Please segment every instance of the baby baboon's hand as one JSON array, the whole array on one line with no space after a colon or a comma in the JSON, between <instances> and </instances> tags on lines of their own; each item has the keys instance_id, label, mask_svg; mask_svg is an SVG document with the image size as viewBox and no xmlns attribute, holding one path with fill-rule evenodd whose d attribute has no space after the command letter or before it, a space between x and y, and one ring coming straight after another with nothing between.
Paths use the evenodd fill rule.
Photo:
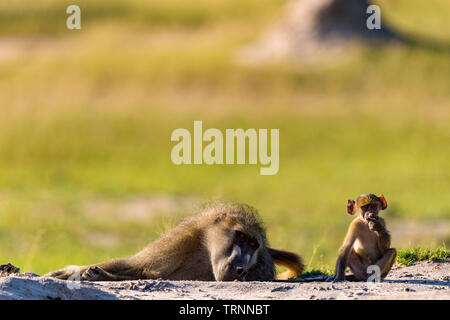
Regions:
<instances>
[{"instance_id":1,"label":"baby baboon's hand","mask_svg":"<svg viewBox=\"0 0 450 320\"><path fill-rule=\"evenodd\" d=\"M381 225L380 220L371 220L373 221L369 221L368 225L370 230L373 231L382 231L384 228L382 224Z\"/></svg>"}]
</instances>

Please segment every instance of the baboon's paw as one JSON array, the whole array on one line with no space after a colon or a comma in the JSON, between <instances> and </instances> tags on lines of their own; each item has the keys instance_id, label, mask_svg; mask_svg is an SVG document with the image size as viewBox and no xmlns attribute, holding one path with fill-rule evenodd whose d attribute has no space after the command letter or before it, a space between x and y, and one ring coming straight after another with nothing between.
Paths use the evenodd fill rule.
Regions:
<instances>
[{"instance_id":1,"label":"baboon's paw","mask_svg":"<svg viewBox=\"0 0 450 320\"><path fill-rule=\"evenodd\" d=\"M97 281L101 280L106 272L101 268L97 266L91 266L93 267L89 267L83 274L82 273L81 280L86 281Z\"/></svg>"}]
</instances>

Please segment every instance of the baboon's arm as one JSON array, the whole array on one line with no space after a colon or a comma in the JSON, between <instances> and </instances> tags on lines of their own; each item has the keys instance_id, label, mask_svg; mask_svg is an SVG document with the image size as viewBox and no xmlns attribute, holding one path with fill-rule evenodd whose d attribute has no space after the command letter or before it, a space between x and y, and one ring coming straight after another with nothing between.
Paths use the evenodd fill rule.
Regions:
<instances>
[{"instance_id":1,"label":"baboon's arm","mask_svg":"<svg viewBox=\"0 0 450 320\"><path fill-rule=\"evenodd\" d=\"M202 249L201 236L198 230L191 229L187 233L183 226L179 226L171 231L165 236L152 243L132 257L133 264L137 266L142 273L143 278L148 279L155 279L160 278L169 279L174 272L180 272L180 268L183 268L187 261L194 258L195 253Z\"/></svg>"},{"instance_id":2,"label":"baboon's arm","mask_svg":"<svg viewBox=\"0 0 450 320\"><path fill-rule=\"evenodd\" d=\"M379 250L383 253L388 249L390 248L391 241L391 237L389 233L386 228L386 224L384 219L380 217L377 221L373 222L372 228L375 233L377 234L378 238L378 246Z\"/></svg>"},{"instance_id":3,"label":"baboon's arm","mask_svg":"<svg viewBox=\"0 0 450 320\"><path fill-rule=\"evenodd\" d=\"M135 280L142 279L144 276L141 269L138 264L137 265L132 256L131 258L123 258L113 259L103 262L91 265L85 272L88 281L90 278L95 279L90 281L112 281L131 280ZM86 273L91 273L96 274L91 277Z\"/></svg>"},{"instance_id":4,"label":"baboon's arm","mask_svg":"<svg viewBox=\"0 0 450 320\"><path fill-rule=\"evenodd\" d=\"M357 237L358 225L359 224L351 222L349 229L342 245L339 250L339 255L336 263L335 272L335 276L334 281L341 281L345 280L345 271L347 267L348 263L349 256L351 252L352 248Z\"/></svg>"},{"instance_id":5,"label":"baboon's arm","mask_svg":"<svg viewBox=\"0 0 450 320\"><path fill-rule=\"evenodd\" d=\"M98 266L90 266L81 276L81 280L88 281L113 281L132 280L136 280L140 278L135 274L123 275L117 274L113 274L109 272Z\"/></svg>"},{"instance_id":6,"label":"baboon's arm","mask_svg":"<svg viewBox=\"0 0 450 320\"><path fill-rule=\"evenodd\" d=\"M61 279L93 281L108 281L131 280L141 279L141 274L130 261L129 258L119 258L110 260L96 264L84 266L71 266L45 274L45 276Z\"/></svg>"}]
</instances>

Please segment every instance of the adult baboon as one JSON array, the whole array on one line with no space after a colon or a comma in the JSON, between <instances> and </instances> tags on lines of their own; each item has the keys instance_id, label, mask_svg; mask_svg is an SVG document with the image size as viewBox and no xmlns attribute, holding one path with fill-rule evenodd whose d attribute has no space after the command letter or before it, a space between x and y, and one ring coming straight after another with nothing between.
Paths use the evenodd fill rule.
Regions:
<instances>
[{"instance_id":1,"label":"adult baboon","mask_svg":"<svg viewBox=\"0 0 450 320\"><path fill-rule=\"evenodd\" d=\"M288 271L275 277L284 280L302 273L303 267L300 256L290 252L268 248L265 232L259 219L256 210L249 206L223 204L210 207L201 213L184 221L175 228L134 255L126 258L113 259L108 261L86 266L70 267L48 273L46 276L55 277L61 279L74 279L78 271L81 280L96 281L110 281L144 279L190 280L221 281L244 280L253 281L264 281L273 280L275 276L275 263L287 267Z\"/></svg>"}]
</instances>

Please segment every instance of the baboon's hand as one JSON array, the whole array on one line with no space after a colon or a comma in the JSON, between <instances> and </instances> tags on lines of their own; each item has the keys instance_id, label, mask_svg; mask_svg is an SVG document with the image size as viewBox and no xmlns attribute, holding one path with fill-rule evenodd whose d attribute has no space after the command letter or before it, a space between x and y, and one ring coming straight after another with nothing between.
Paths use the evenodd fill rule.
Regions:
<instances>
[{"instance_id":1,"label":"baboon's hand","mask_svg":"<svg viewBox=\"0 0 450 320\"><path fill-rule=\"evenodd\" d=\"M111 280L112 276L111 274L110 274L100 267L96 266L90 266L81 276L81 280L84 281L100 281Z\"/></svg>"},{"instance_id":2,"label":"baboon's hand","mask_svg":"<svg viewBox=\"0 0 450 320\"><path fill-rule=\"evenodd\" d=\"M374 221L370 221L368 224L370 230L373 231L382 231L384 229L383 225L378 221L380 220L376 220Z\"/></svg>"}]
</instances>

